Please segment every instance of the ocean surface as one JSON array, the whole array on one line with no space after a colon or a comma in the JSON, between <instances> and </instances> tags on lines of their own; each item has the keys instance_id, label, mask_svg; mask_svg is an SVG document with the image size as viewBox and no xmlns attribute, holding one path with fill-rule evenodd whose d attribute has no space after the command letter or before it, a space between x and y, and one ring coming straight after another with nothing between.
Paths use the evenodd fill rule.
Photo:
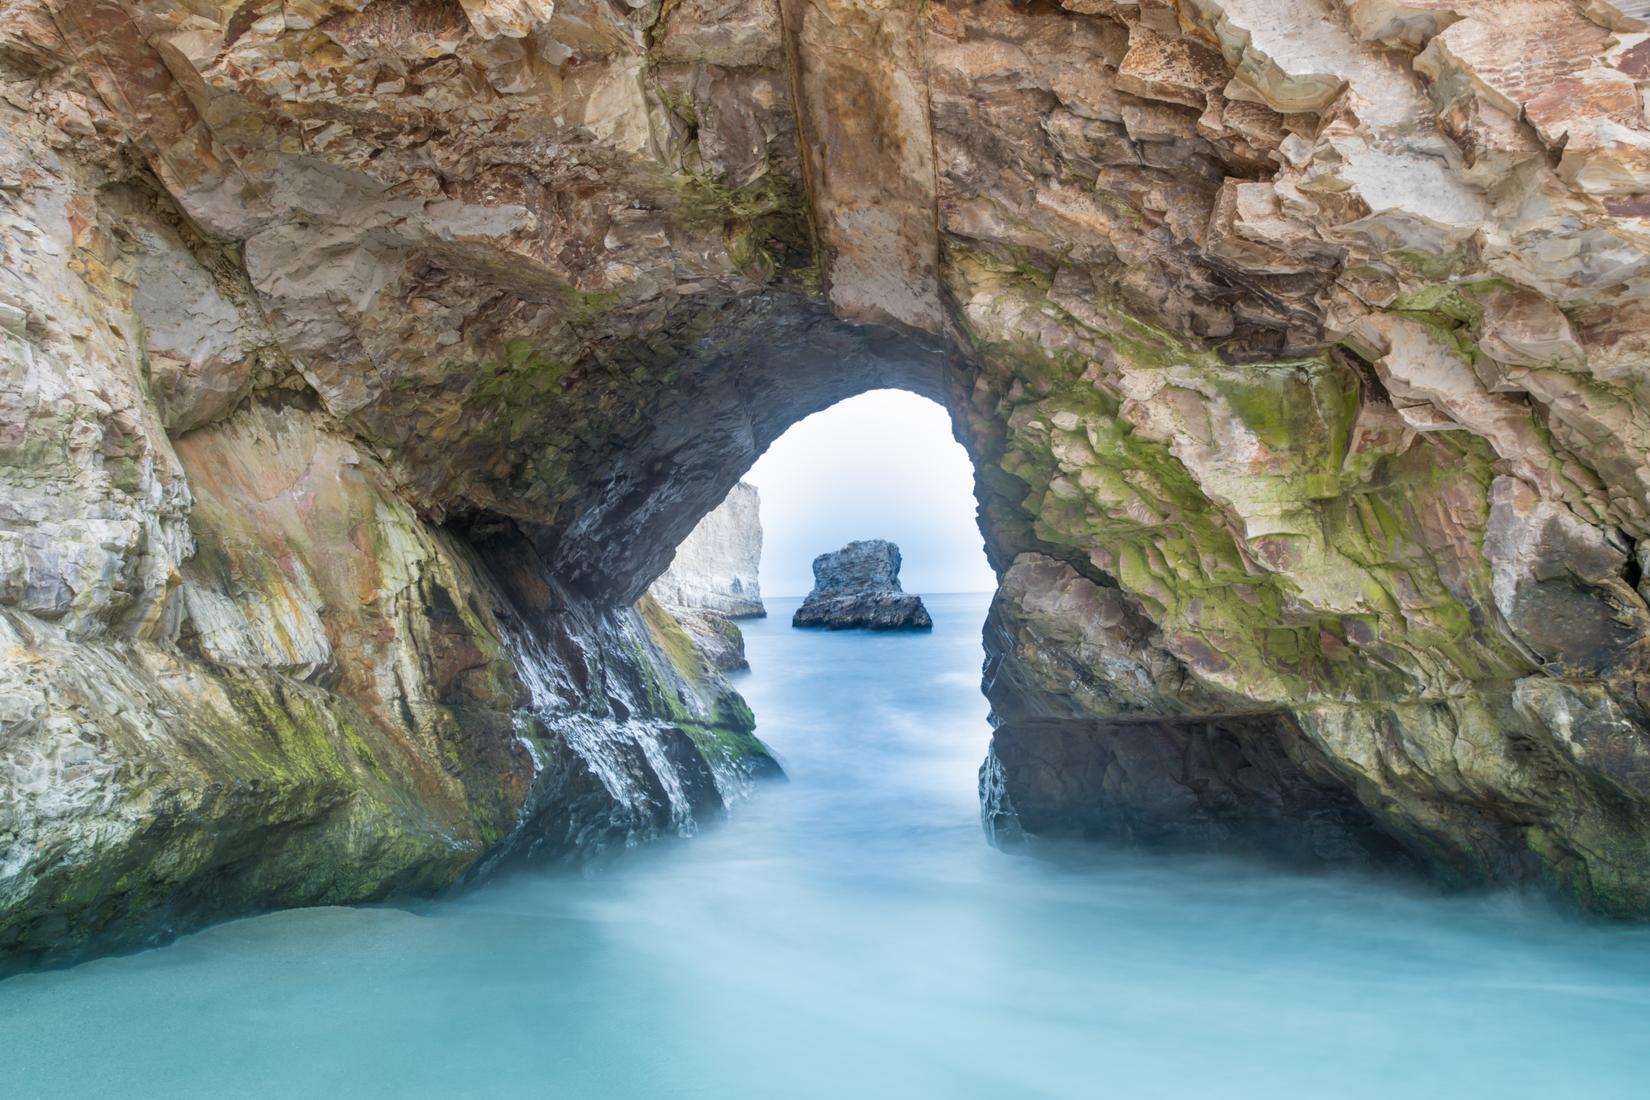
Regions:
<instances>
[{"instance_id":1,"label":"ocean surface","mask_svg":"<svg viewBox=\"0 0 1650 1100\"><path fill-rule=\"evenodd\" d=\"M412 906L302 910L225 923L162 948L0 982L0 1097L193 1097L988 1098L1640 1098L1650 1095L1650 929L1579 922L1510 895L1450 899L1388 880L1283 873L1233 861L1147 858L1109 849L1052 861L991 850L980 830L974 778L990 735L978 686L985 596L932 597L933 634L880 635L792 631L794 601L770 600L771 618L745 625L753 671L739 681L792 782L764 786L720 827L633 853L592 873L524 871L457 898Z\"/></svg>"}]
</instances>

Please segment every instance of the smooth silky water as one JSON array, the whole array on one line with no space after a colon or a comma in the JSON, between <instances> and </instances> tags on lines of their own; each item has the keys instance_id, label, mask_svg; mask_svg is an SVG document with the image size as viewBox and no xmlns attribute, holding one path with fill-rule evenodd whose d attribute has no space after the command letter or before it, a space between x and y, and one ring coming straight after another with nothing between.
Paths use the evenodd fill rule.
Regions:
<instances>
[{"instance_id":1,"label":"smooth silky water","mask_svg":"<svg viewBox=\"0 0 1650 1100\"><path fill-rule=\"evenodd\" d=\"M983 1097L1642 1097L1650 1093L1650 930L1573 921L1511 896L1443 899L1387 880L1284 874L1237 862L1151 859L1109 851L1050 861L991 850L980 832L974 778L989 736L978 684L985 596L934 597L932 635L798 632L787 626L794 601L770 600L771 618L745 625L753 672L739 682L790 773L699 837L635 852L593 874L526 871L454 899L419 906L295 911L226 923L156 950L0 981L0 1097Z\"/></svg>"}]
</instances>

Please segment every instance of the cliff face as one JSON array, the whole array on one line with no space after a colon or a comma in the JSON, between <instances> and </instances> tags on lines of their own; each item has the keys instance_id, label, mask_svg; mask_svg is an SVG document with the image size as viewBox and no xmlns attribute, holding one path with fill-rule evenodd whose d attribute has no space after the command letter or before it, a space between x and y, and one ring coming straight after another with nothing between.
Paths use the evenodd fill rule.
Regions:
<instances>
[{"instance_id":1,"label":"cliff face","mask_svg":"<svg viewBox=\"0 0 1650 1100\"><path fill-rule=\"evenodd\" d=\"M756 487L741 481L732 488L725 499L699 522L678 547L667 571L651 584L648 591L683 628L715 669L725 672L748 669L743 636L734 619L767 615L760 596L759 571L762 548L759 493Z\"/></svg>"},{"instance_id":2,"label":"cliff face","mask_svg":"<svg viewBox=\"0 0 1650 1100\"><path fill-rule=\"evenodd\" d=\"M759 585L762 538L759 492L755 486L740 481L714 510L705 516L678 547L665 573L652 583L648 590L659 602L673 609L705 611L732 618L765 616Z\"/></svg>"},{"instance_id":3,"label":"cliff face","mask_svg":"<svg viewBox=\"0 0 1650 1100\"><path fill-rule=\"evenodd\" d=\"M660 835L689 834L772 767L745 706L662 608L597 608L570 595L533 565L531 552L510 533L464 542L421 521L390 489L384 470L297 408L259 405L178 441L174 454L191 490L192 554L177 564L167 609L153 623L98 630L11 611L0 625L6 649L0 684L6 707L0 883L0 951L18 960L64 956L158 938L215 916L282 905L324 904L435 890L516 857L589 859Z\"/></svg>"},{"instance_id":4,"label":"cliff face","mask_svg":"<svg viewBox=\"0 0 1650 1100\"><path fill-rule=\"evenodd\" d=\"M1039 3L696 0L622 7L569 0L211 2L22 0L0 14L0 953L132 941L218 912L436 888L508 854L691 828L689 814L731 789L718 763L758 755L748 713L641 597L679 543L786 425L846 395L896 384L945 401L977 464L983 526L1002 584L989 629L988 691L1003 729L982 781L994 830L1243 844L1325 858L1401 858L1455 882L1533 882L1603 911L1650 914L1650 722L1642 696L1650 618L1640 583L1649 532L1650 142L1641 107L1650 51L1642 23L1602 0L1069 0Z\"/></svg>"}]
</instances>

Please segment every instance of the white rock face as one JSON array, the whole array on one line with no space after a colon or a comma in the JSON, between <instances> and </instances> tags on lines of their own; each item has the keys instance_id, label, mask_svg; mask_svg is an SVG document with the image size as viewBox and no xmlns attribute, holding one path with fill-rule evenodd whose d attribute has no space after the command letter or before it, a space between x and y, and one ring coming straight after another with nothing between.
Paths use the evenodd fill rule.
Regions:
<instances>
[{"instance_id":1,"label":"white rock face","mask_svg":"<svg viewBox=\"0 0 1650 1100\"><path fill-rule=\"evenodd\" d=\"M708 610L732 617L758 617L767 614L760 597L758 573L762 547L758 489L754 486L740 481L717 508L707 515L680 545L668 570L649 589L655 598L670 608Z\"/></svg>"}]
</instances>

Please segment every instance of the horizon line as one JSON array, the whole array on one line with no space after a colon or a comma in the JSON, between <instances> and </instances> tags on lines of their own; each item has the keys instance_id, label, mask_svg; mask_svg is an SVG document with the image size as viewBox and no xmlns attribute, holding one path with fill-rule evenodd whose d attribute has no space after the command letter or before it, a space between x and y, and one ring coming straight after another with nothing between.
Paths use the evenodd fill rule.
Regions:
<instances>
[{"instance_id":1,"label":"horizon line","mask_svg":"<svg viewBox=\"0 0 1650 1100\"><path fill-rule=\"evenodd\" d=\"M997 589L933 591L926 594L935 596L948 595L974 595L979 594L994 595ZM776 598L804 598L809 593L776 593L770 595L765 593L760 599ZM923 593L913 593L902 589L902 594L908 594L923 595Z\"/></svg>"}]
</instances>

